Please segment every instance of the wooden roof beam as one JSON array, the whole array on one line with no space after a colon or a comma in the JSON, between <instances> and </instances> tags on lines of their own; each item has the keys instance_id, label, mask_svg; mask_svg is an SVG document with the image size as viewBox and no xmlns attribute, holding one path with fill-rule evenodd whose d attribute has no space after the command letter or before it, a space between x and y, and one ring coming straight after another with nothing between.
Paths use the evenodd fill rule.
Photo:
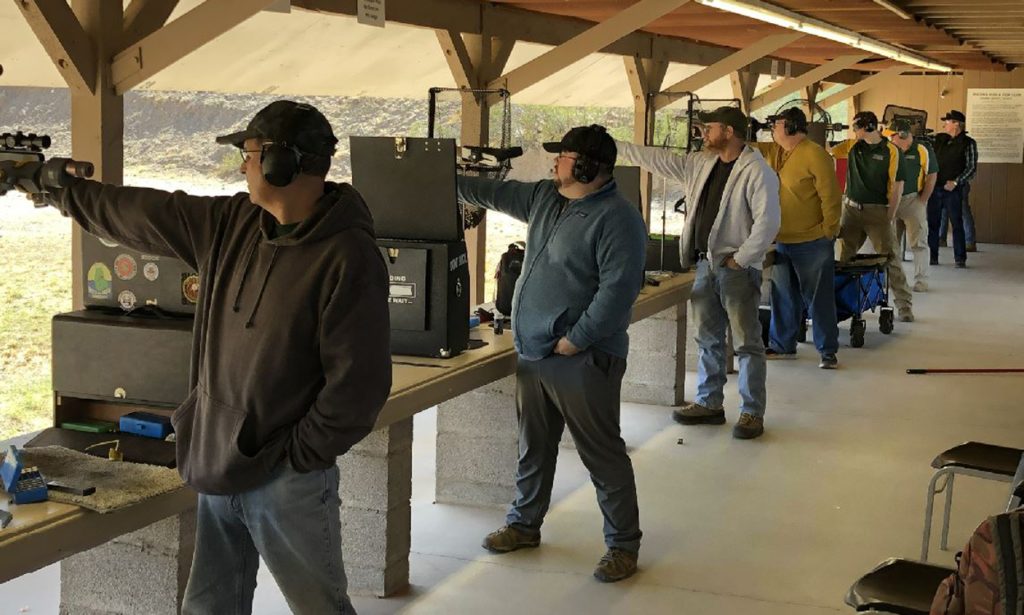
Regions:
<instances>
[{"instance_id":1,"label":"wooden roof beam","mask_svg":"<svg viewBox=\"0 0 1024 615\"><path fill-rule=\"evenodd\" d=\"M25 19L71 89L85 93L94 93L97 76L97 62L91 41L75 14L65 0L24 0L14 3L20 8Z\"/></svg>"},{"instance_id":2,"label":"wooden roof beam","mask_svg":"<svg viewBox=\"0 0 1024 615\"><path fill-rule=\"evenodd\" d=\"M781 80L776 82L754 97L750 106L751 110L759 109L786 96L824 80L840 71L853 66L859 62L870 57L870 54L852 54L839 57L797 77Z\"/></svg>"},{"instance_id":3,"label":"wooden roof beam","mask_svg":"<svg viewBox=\"0 0 1024 615\"><path fill-rule=\"evenodd\" d=\"M124 9L124 20L122 40L122 49L138 42L143 38L156 31L165 24L180 0L131 0L130 4Z\"/></svg>"},{"instance_id":4,"label":"wooden roof beam","mask_svg":"<svg viewBox=\"0 0 1024 615\"><path fill-rule=\"evenodd\" d=\"M115 55L112 64L113 83L117 94L122 94L158 73L200 47L233 28L275 2L275 0L251 0L241 3L230 0L206 0L192 10L124 49Z\"/></svg>"},{"instance_id":5,"label":"wooden roof beam","mask_svg":"<svg viewBox=\"0 0 1024 615\"><path fill-rule=\"evenodd\" d=\"M821 108L826 109L865 91L883 82L890 77L898 75L907 70L914 70L909 66L901 64L890 67L845 88L817 102Z\"/></svg>"},{"instance_id":6,"label":"wooden roof beam","mask_svg":"<svg viewBox=\"0 0 1024 615\"><path fill-rule=\"evenodd\" d=\"M504 88L513 94L520 92L529 87L597 51L686 4L690 0L641 0L610 18L593 26L536 58L500 77L491 82L490 88Z\"/></svg>"},{"instance_id":7,"label":"wooden roof beam","mask_svg":"<svg viewBox=\"0 0 1024 615\"><path fill-rule=\"evenodd\" d=\"M655 109L660 109L677 100L675 95L695 91L731 73L746 67L755 61L805 36L801 33L788 32L780 34L766 37L751 45L730 55L700 71L678 82L667 88L655 97L654 103Z\"/></svg>"}]
</instances>

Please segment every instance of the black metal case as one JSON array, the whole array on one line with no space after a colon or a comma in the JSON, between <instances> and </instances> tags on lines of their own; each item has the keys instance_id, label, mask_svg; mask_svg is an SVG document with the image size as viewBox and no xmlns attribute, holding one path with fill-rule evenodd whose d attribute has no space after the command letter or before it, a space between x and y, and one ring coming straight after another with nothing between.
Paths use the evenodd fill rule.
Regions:
<instances>
[{"instance_id":1,"label":"black metal case","mask_svg":"<svg viewBox=\"0 0 1024 615\"><path fill-rule=\"evenodd\" d=\"M52 368L53 388L58 396L173 406L180 404L188 394L193 319L189 317L162 319L114 315L95 310L81 310L53 316Z\"/></svg>"},{"instance_id":2,"label":"black metal case","mask_svg":"<svg viewBox=\"0 0 1024 615\"><path fill-rule=\"evenodd\" d=\"M389 312L391 319L391 349L393 354L399 354L448 358L456 355L467 349L469 334L469 270L465 243L461 241L441 243L381 239L377 243L388 264L390 280Z\"/></svg>"}]
</instances>

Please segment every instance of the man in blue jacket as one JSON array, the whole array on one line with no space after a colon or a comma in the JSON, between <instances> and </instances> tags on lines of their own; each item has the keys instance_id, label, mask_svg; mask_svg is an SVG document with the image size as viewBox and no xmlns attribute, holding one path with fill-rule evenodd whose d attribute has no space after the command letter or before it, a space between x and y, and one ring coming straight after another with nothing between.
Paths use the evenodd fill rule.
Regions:
<instances>
[{"instance_id":1,"label":"man in blue jacket","mask_svg":"<svg viewBox=\"0 0 1024 615\"><path fill-rule=\"evenodd\" d=\"M506 525L485 537L483 547L498 554L539 545L541 524L549 506L559 441L566 425L595 486L603 517L607 550L593 573L602 582L615 582L635 574L641 537L634 472L620 433L620 387L625 370L631 309L643 284L647 230L638 210L618 192L612 174L617 154L615 143L602 126L593 125L571 129L560 142L544 143L544 149L555 154L554 179L534 183L506 182L464 177L459 179L459 200L504 213L529 224L525 260L514 293L512 313L515 346L518 354L517 397L520 454L516 483L516 497L507 514Z\"/></svg>"},{"instance_id":2,"label":"man in blue jacket","mask_svg":"<svg viewBox=\"0 0 1024 615\"><path fill-rule=\"evenodd\" d=\"M689 209L680 241L680 260L683 267L696 266L696 277L691 294L699 358L697 395L695 401L673 412L673 419L683 424L725 424L723 388L726 382L726 326L731 326L739 359L740 416L732 435L743 440L762 436L766 400L766 358L758 312L764 255L780 229L779 179L760 153L745 143L748 119L737 107L721 107L711 112L701 113L706 150L681 156L664 149L617 142L625 157L651 171L681 181Z\"/></svg>"}]
</instances>

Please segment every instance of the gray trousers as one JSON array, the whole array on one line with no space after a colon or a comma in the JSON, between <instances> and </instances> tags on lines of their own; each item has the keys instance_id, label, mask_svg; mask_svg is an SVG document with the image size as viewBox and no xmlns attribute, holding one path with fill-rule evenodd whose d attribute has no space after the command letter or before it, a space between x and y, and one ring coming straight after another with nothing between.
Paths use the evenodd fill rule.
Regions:
<instances>
[{"instance_id":1,"label":"gray trousers","mask_svg":"<svg viewBox=\"0 0 1024 615\"><path fill-rule=\"evenodd\" d=\"M595 349L589 349L570 357L553 355L538 361L519 359L517 371L517 408L519 420L519 458L516 482L516 497L507 515L506 524L528 532L538 532L549 507L559 445L563 429L567 425L596 490L598 503L603 515L606 545L635 553L639 551L641 535L634 472L620 433L620 388L626 365L626 360Z\"/></svg>"}]
</instances>

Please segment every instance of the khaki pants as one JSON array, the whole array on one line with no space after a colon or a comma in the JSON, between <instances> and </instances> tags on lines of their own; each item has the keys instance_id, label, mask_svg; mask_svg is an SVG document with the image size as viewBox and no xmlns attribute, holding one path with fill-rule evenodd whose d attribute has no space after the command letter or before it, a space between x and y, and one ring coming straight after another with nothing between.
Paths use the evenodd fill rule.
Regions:
<instances>
[{"instance_id":1,"label":"khaki pants","mask_svg":"<svg viewBox=\"0 0 1024 615\"><path fill-rule=\"evenodd\" d=\"M916 192L903 197L897 210L897 231L905 231L907 238L907 244L913 254L915 282L927 284L929 272L929 258L928 241L927 210L926 203L921 200ZM903 232L898 232L898 236L902 236Z\"/></svg>"},{"instance_id":2,"label":"khaki pants","mask_svg":"<svg viewBox=\"0 0 1024 615\"><path fill-rule=\"evenodd\" d=\"M869 237L876 252L887 257L886 271L889 278L889 285L893 292L895 305L900 310L910 309L912 304L912 295L896 251L894 224L888 220L886 205L865 205L860 209L848 203L843 208L839 238L840 262L848 262L857 254L866 239Z\"/></svg>"}]
</instances>

